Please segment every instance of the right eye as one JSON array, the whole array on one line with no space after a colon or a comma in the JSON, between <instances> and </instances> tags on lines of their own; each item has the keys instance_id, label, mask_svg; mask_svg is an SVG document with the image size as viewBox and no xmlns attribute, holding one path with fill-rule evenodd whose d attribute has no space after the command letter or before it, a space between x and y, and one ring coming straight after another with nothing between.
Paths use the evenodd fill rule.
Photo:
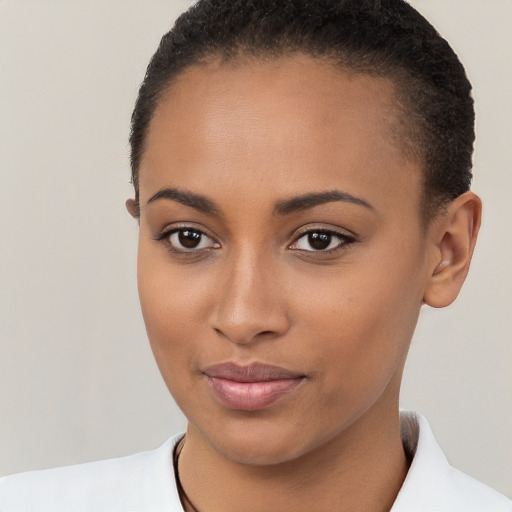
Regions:
<instances>
[{"instance_id":1,"label":"right eye","mask_svg":"<svg viewBox=\"0 0 512 512\"><path fill-rule=\"evenodd\" d=\"M221 247L220 245L198 229L185 227L181 228L175 228L164 232L157 236L156 239L165 243L171 251L184 253L197 252Z\"/></svg>"}]
</instances>

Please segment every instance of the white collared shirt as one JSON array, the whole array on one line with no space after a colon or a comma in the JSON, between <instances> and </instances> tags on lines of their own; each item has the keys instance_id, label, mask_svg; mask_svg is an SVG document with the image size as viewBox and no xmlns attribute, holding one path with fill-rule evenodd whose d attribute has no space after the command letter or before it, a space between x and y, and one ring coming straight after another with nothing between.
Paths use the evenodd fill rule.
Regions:
<instances>
[{"instance_id":1,"label":"white collared shirt","mask_svg":"<svg viewBox=\"0 0 512 512\"><path fill-rule=\"evenodd\" d=\"M22 473L0 479L0 511L5 512L141 512L183 512L175 482L172 453L183 434L171 438L158 449L125 457L47 470ZM390 512L512 512L512 502L502 495L450 466L438 445L425 418L410 412L401 412L402 438L406 452L412 457L412 462L404 483Z\"/></svg>"}]
</instances>

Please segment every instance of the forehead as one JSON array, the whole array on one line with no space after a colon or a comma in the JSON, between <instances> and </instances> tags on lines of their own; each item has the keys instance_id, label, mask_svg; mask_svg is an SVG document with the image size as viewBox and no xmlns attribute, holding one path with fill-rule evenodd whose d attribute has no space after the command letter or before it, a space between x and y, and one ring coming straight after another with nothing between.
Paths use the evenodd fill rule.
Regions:
<instances>
[{"instance_id":1,"label":"forehead","mask_svg":"<svg viewBox=\"0 0 512 512\"><path fill-rule=\"evenodd\" d=\"M248 183L252 186L268 179L286 196L314 188L322 190L350 178L354 191L364 196L365 188L378 180L390 194L396 193L397 180L409 182L415 188L419 178L418 169L405 158L396 137L398 118L394 87L390 80L341 70L328 62L301 55L274 59L247 58L225 62L214 61L185 70L166 92L156 110L149 128L140 174L141 196L158 186L169 185L165 181L186 180L186 185L194 188L222 186Z\"/></svg>"},{"instance_id":2,"label":"forehead","mask_svg":"<svg viewBox=\"0 0 512 512\"><path fill-rule=\"evenodd\" d=\"M182 72L168 89L156 110L149 128L149 138L157 132L160 125L175 119L183 135L191 131L198 135L221 135L223 129L238 129L241 143L246 138L254 138L271 123L279 123L282 131L281 143L286 142L286 134L300 130L309 130L306 137L325 136L325 128L332 128L337 124L335 136L341 127L337 120L350 117L351 132L365 131L368 136L390 143L395 140L392 136L397 130L398 112L393 81L385 78L379 78L338 67L325 59L321 60L301 54L272 59L266 59L246 57L227 61L214 60L204 65L195 65Z\"/></svg>"}]
</instances>

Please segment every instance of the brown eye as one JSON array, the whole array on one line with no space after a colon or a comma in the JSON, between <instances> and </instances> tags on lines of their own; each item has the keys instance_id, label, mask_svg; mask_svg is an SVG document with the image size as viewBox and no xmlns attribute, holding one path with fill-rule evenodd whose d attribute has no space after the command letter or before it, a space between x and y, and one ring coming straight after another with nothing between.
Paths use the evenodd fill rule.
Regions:
<instances>
[{"instance_id":1,"label":"brown eye","mask_svg":"<svg viewBox=\"0 0 512 512\"><path fill-rule=\"evenodd\" d=\"M160 239L167 240L167 244L175 251L180 252L190 252L210 249L219 247L221 246L205 234L198 230L187 228L183 228L179 229L175 229L169 233L160 237Z\"/></svg>"},{"instance_id":2,"label":"brown eye","mask_svg":"<svg viewBox=\"0 0 512 512\"><path fill-rule=\"evenodd\" d=\"M331 243L332 239L332 235L327 233L318 232L314 232L307 235L308 239L308 243L310 247L316 250L324 250L328 248Z\"/></svg>"},{"instance_id":3,"label":"brown eye","mask_svg":"<svg viewBox=\"0 0 512 512\"><path fill-rule=\"evenodd\" d=\"M327 252L339 249L356 241L351 237L342 233L328 230L310 230L295 240L295 241L289 248L306 252Z\"/></svg>"},{"instance_id":4,"label":"brown eye","mask_svg":"<svg viewBox=\"0 0 512 512\"><path fill-rule=\"evenodd\" d=\"M195 231L188 230L178 231L178 239L181 246L188 249L193 249L198 247L201 241L202 235Z\"/></svg>"}]
</instances>

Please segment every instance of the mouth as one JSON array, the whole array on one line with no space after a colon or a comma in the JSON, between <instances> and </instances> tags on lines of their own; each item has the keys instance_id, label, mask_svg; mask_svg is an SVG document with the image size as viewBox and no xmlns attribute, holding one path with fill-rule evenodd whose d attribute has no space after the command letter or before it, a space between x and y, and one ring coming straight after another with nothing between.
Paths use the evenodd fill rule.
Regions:
<instances>
[{"instance_id":1,"label":"mouth","mask_svg":"<svg viewBox=\"0 0 512 512\"><path fill-rule=\"evenodd\" d=\"M243 366L232 363L224 363L206 368L203 373L207 379L210 388L216 401L227 408L235 410L254 411L269 407L285 396L291 393L305 380L305 376L280 367L259 363Z\"/></svg>"}]
</instances>

